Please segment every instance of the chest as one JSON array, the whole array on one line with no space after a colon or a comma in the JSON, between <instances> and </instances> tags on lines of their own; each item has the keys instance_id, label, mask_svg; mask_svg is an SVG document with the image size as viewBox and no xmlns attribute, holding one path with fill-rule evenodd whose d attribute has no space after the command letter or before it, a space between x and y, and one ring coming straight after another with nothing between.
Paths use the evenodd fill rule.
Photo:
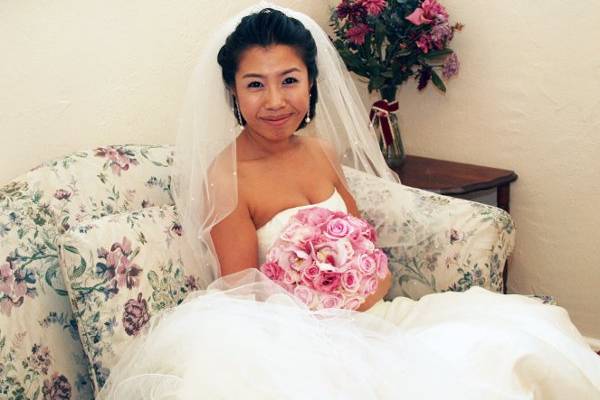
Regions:
<instances>
[{"instance_id":1,"label":"chest","mask_svg":"<svg viewBox=\"0 0 600 400\"><path fill-rule=\"evenodd\" d=\"M294 207L321 202L330 196L335 186L335 174L332 167L327 159L320 160L307 153L302 155L279 160L265 160L260 162L242 163L238 164L238 195L243 198L248 207L256 228L260 228L280 211Z\"/></svg>"}]
</instances>

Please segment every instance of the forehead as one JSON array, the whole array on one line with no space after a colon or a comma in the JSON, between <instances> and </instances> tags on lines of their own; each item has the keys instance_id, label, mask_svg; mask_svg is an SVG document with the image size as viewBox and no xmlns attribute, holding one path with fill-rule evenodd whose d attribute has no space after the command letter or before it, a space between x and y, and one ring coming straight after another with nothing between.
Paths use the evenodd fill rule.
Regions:
<instances>
[{"instance_id":1,"label":"forehead","mask_svg":"<svg viewBox=\"0 0 600 400\"><path fill-rule=\"evenodd\" d=\"M285 45L272 45L267 47L255 46L249 48L242 53L239 60L236 74L251 73L266 75L295 67L306 71L306 65L294 47Z\"/></svg>"}]
</instances>

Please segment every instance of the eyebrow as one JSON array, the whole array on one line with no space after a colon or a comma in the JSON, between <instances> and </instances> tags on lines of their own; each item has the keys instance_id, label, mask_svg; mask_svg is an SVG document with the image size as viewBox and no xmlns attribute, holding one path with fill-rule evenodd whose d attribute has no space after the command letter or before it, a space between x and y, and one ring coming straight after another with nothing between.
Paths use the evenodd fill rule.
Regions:
<instances>
[{"instance_id":1,"label":"eyebrow","mask_svg":"<svg viewBox=\"0 0 600 400\"><path fill-rule=\"evenodd\" d=\"M298 72L302 71L300 69L296 67L293 67L286 70L285 70L278 75L282 76L285 75L291 72ZM264 75L259 74L255 73L247 73L242 76L242 78L252 78L250 77L259 78L264 78Z\"/></svg>"}]
</instances>

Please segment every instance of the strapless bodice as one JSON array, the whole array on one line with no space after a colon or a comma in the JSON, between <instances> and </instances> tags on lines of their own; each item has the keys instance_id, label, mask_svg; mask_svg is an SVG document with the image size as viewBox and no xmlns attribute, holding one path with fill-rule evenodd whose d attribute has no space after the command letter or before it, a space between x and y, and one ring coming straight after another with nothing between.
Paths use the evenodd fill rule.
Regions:
<instances>
[{"instance_id":1,"label":"strapless bodice","mask_svg":"<svg viewBox=\"0 0 600 400\"><path fill-rule=\"evenodd\" d=\"M258 254L259 266L265 261L266 254L272 244L277 238L282 230L286 225L291 217L298 211L304 208L317 207L322 207L334 211L340 211L347 212L346 204L335 188L334 191L328 199L318 203L294 207L283 210L274 215L267 223L257 230L258 248Z\"/></svg>"}]
</instances>

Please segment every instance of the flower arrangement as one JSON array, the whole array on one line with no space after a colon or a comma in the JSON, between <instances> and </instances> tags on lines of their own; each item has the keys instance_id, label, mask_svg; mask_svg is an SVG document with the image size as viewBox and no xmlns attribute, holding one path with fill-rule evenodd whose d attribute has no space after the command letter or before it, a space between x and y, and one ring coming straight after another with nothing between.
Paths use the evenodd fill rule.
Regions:
<instances>
[{"instance_id":1,"label":"flower arrangement","mask_svg":"<svg viewBox=\"0 0 600 400\"><path fill-rule=\"evenodd\" d=\"M336 308L357 309L371 293L375 293L380 279L384 278L389 272L386 255L374 245L376 235L374 229L365 221L342 212L335 212L321 207L311 207L300 211L292 217L266 255L266 261L259 268L268 278L274 281L303 302L311 309Z\"/></svg>"},{"instance_id":2,"label":"flower arrangement","mask_svg":"<svg viewBox=\"0 0 600 400\"><path fill-rule=\"evenodd\" d=\"M371 123L380 127L380 147L388 165L393 168L399 168L402 164L405 156L397 120L398 103L395 99L398 86L414 76L418 81L418 89L423 90L430 81L439 89L445 93L446 87L440 74L447 79L457 74L459 67L458 57L448 46L456 31L460 31L463 26L459 23L450 26L447 10L436 0L342 0L332 12L330 19L336 37L333 42L349 70L368 79L368 91L378 90L382 98L373 104L370 114Z\"/></svg>"},{"instance_id":3,"label":"flower arrangement","mask_svg":"<svg viewBox=\"0 0 600 400\"><path fill-rule=\"evenodd\" d=\"M460 31L463 26L459 23L450 26L448 11L436 0L342 0L332 12L330 19L336 38L334 44L349 69L359 75L369 79L368 91L379 90L384 100L394 101L397 86L413 76L418 79L418 90L424 89L430 80L441 91L446 91L445 84L436 70L440 70L443 77L447 79L457 74L459 67L458 57L448 46L456 31Z\"/></svg>"}]
</instances>

